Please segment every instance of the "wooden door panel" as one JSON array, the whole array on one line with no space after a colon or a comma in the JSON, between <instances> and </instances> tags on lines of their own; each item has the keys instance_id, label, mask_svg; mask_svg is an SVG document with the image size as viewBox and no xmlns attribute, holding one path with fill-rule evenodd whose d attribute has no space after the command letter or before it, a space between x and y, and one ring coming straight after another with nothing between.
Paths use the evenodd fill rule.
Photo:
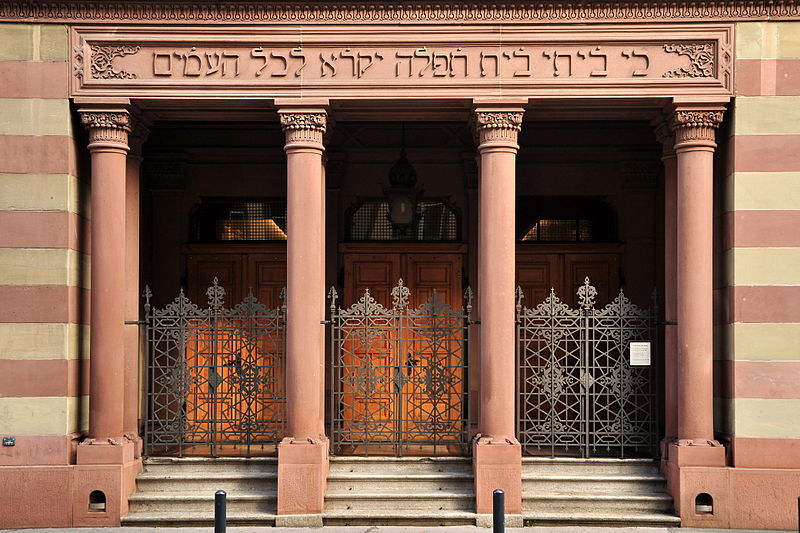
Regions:
<instances>
[{"instance_id":1,"label":"wooden door panel","mask_svg":"<svg viewBox=\"0 0 800 533\"><path fill-rule=\"evenodd\" d=\"M462 256L458 254L410 254L406 256L405 275L404 279L411 292L411 298L410 305L416 307L427 301L432 296L434 289L442 301L453 307L460 307L462 303Z\"/></svg>"},{"instance_id":2,"label":"wooden door panel","mask_svg":"<svg viewBox=\"0 0 800 533\"><path fill-rule=\"evenodd\" d=\"M567 291L570 296L569 303L573 306L577 305L577 290L584 282L585 278L589 278L591 283L597 290L596 302L598 307L603 306L611 301L617 294L619 290L619 259L617 254L565 254L565 275L567 282Z\"/></svg>"},{"instance_id":3,"label":"wooden door panel","mask_svg":"<svg viewBox=\"0 0 800 533\"><path fill-rule=\"evenodd\" d=\"M347 254L344 259L344 299L340 305L348 307L361 298L367 289L377 302L386 307L391 307L391 289L396 285L400 275L400 257L395 254Z\"/></svg>"},{"instance_id":4,"label":"wooden door panel","mask_svg":"<svg viewBox=\"0 0 800 533\"><path fill-rule=\"evenodd\" d=\"M268 308L277 308L283 305L279 295L286 285L287 277L287 271L286 258L284 254L248 254L248 289L252 288L257 299Z\"/></svg>"},{"instance_id":5,"label":"wooden door panel","mask_svg":"<svg viewBox=\"0 0 800 533\"><path fill-rule=\"evenodd\" d=\"M218 283L225 289L225 305L234 305L242 300L242 256L238 254L192 254L187 257L188 283L188 295L191 300L201 307L207 306L206 290L212 284L215 277L218 279Z\"/></svg>"},{"instance_id":6,"label":"wooden door panel","mask_svg":"<svg viewBox=\"0 0 800 533\"><path fill-rule=\"evenodd\" d=\"M525 254L520 254L517 259L516 266L516 276L518 285L523 289L523 305L532 308L544 301L553 289L560 298L564 298L562 271L562 257L557 254L539 254L535 255Z\"/></svg>"}]
</instances>

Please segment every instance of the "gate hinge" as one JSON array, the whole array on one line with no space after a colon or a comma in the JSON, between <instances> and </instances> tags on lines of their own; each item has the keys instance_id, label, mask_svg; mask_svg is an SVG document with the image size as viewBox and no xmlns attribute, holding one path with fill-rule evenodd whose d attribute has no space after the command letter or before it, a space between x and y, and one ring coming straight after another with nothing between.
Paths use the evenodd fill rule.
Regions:
<instances>
[{"instance_id":1,"label":"gate hinge","mask_svg":"<svg viewBox=\"0 0 800 533\"><path fill-rule=\"evenodd\" d=\"M147 322L145 321L140 320L136 321L132 320L128 320L124 321L125 326L126 325L146 325Z\"/></svg>"},{"instance_id":2,"label":"gate hinge","mask_svg":"<svg viewBox=\"0 0 800 533\"><path fill-rule=\"evenodd\" d=\"M673 320L671 321L664 321L658 322L655 324L660 325L678 325L678 322Z\"/></svg>"}]
</instances>

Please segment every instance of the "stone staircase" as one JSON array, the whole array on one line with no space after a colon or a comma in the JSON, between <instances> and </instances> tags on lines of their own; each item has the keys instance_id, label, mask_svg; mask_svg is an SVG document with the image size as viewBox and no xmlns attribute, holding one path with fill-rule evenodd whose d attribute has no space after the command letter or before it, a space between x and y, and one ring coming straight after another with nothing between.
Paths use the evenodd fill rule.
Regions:
<instances>
[{"instance_id":1,"label":"stone staircase","mask_svg":"<svg viewBox=\"0 0 800 533\"><path fill-rule=\"evenodd\" d=\"M144 459L144 471L136 478L137 491L129 497L130 512L121 519L124 526L213 526L214 512L214 492L224 489L227 493L227 520L229 525L270 526L275 524L277 488L277 459L273 457L265 458L202 458L198 457L180 458L157 457Z\"/></svg>"},{"instance_id":2,"label":"stone staircase","mask_svg":"<svg viewBox=\"0 0 800 533\"><path fill-rule=\"evenodd\" d=\"M561 526L584 525L643 527L679 527L680 519L673 514L673 498L667 493L666 480L660 472L656 461L651 459L557 458L523 457L522 464L523 502L523 517L526 525L557 525Z\"/></svg>"},{"instance_id":3,"label":"stone staircase","mask_svg":"<svg viewBox=\"0 0 800 533\"><path fill-rule=\"evenodd\" d=\"M324 525L402 525L447 526L475 524L473 474L470 458L452 457L331 457L323 521Z\"/></svg>"}]
</instances>

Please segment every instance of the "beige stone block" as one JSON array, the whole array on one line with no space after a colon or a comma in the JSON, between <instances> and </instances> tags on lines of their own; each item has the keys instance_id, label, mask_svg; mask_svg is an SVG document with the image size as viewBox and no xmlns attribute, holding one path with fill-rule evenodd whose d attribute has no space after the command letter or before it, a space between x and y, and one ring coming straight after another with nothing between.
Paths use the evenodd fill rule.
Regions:
<instances>
[{"instance_id":1,"label":"beige stone block","mask_svg":"<svg viewBox=\"0 0 800 533\"><path fill-rule=\"evenodd\" d=\"M783 59L800 58L800 22L794 21L785 21L781 22L745 22L736 24L736 59L749 59L778 58Z\"/></svg>"},{"instance_id":2,"label":"beige stone block","mask_svg":"<svg viewBox=\"0 0 800 533\"><path fill-rule=\"evenodd\" d=\"M85 325L62 323L0 323L0 359L20 360L67 359L89 359L89 326Z\"/></svg>"},{"instance_id":3,"label":"beige stone block","mask_svg":"<svg viewBox=\"0 0 800 533\"><path fill-rule=\"evenodd\" d=\"M87 255L71 249L4 248L0 248L0 285L63 285L89 288L89 277L90 260Z\"/></svg>"},{"instance_id":4,"label":"beige stone block","mask_svg":"<svg viewBox=\"0 0 800 533\"><path fill-rule=\"evenodd\" d=\"M22 174L0 173L0 210L66 211L77 213L88 218L89 194L88 187L73 176L66 174Z\"/></svg>"},{"instance_id":5,"label":"beige stone block","mask_svg":"<svg viewBox=\"0 0 800 533\"><path fill-rule=\"evenodd\" d=\"M736 437L780 438L800 438L800 399L768 399L738 398L733 400L735 432Z\"/></svg>"},{"instance_id":6,"label":"beige stone block","mask_svg":"<svg viewBox=\"0 0 800 533\"><path fill-rule=\"evenodd\" d=\"M65 435L76 431L80 428L88 414L86 397L16 397L14 398L0 398L0 434L22 436Z\"/></svg>"},{"instance_id":7,"label":"beige stone block","mask_svg":"<svg viewBox=\"0 0 800 533\"><path fill-rule=\"evenodd\" d=\"M800 96L761 96L757 97L737 97L735 101L732 135L759 135L782 134L800 134Z\"/></svg>"},{"instance_id":8,"label":"beige stone block","mask_svg":"<svg viewBox=\"0 0 800 533\"><path fill-rule=\"evenodd\" d=\"M800 360L800 324L794 323L779 324L775 323L735 323L727 326L728 344L732 349L729 359L742 360L767 361L771 360L782 361Z\"/></svg>"},{"instance_id":9,"label":"beige stone block","mask_svg":"<svg viewBox=\"0 0 800 533\"><path fill-rule=\"evenodd\" d=\"M68 29L66 25L56 24L45 24L40 26L41 35L40 36L40 52L39 56L42 61L69 61Z\"/></svg>"},{"instance_id":10,"label":"beige stone block","mask_svg":"<svg viewBox=\"0 0 800 533\"><path fill-rule=\"evenodd\" d=\"M0 23L0 60L34 60L34 29L35 25L30 24L10 23Z\"/></svg>"},{"instance_id":11,"label":"beige stone block","mask_svg":"<svg viewBox=\"0 0 800 533\"><path fill-rule=\"evenodd\" d=\"M800 208L800 172L738 172L728 176L727 183L726 211L741 210L754 210L765 209L790 210Z\"/></svg>"},{"instance_id":12,"label":"beige stone block","mask_svg":"<svg viewBox=\"0 0 800 533\"><path fill-rule=\"evenodd\" d=\"M788 248L737 248L729 249L726 253L726 275L728 284L737 286L786 285L800 285L800 248Z\"/></svg>"},{"instance_id":13,"label":"beige stone block","mask_svg":"<svg viewBox=\"0 0 800 533\"><path fill-rule=\"evenodd\" d=\"M0 135L57 135L73 137L72 121L68 100L62 99L12 98L0 98Z\"/></svg>"}]
</instances>

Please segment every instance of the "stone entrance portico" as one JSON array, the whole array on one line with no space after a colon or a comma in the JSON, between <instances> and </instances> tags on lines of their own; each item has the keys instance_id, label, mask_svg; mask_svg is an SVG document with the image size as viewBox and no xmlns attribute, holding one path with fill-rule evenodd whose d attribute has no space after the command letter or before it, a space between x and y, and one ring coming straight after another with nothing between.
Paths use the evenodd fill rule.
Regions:
<instances>
[{"instance_id":1,"label":"stone entrance portico","mask_svg":"<svg viewBox=\"0 0 800 533\"><path fill-rule=\"evenodd\" d=\"M721 178L717 144L732 150L720 132L726 130L734 89L734 23L719 17L712 21L596 23L580 29L535 23L523 18L504 25L490 19L460 20L458 26L436 19L401 27L381 15L365 21L277 20L220 24L140 22L121 26L100 20L69 20L69 100L88 136L82 149L91 168L91 279L88 431L76 449L69 476L73 525L115 525L126 512L142 464L141 395L140 265L146 262L140 236L144 181L139 169L147 163L146 136L171 121L201 122L211 116L274 124L284 135L286 216L285 434L278 446L277 525L322 525L332 449L326 424L330 354L326 334L327 288L341 264L332 225L328 146L339 122L448 122L473 132L477 182L473 220L464 277L476 290L475 320L471 325L472 459L476 515L491 513L491 490L504 489L508 515L522 514L522 452L518 432L518 368L515 318L519 229L518 174L525 130L546 121L648 123L663 149L663 224L664 377L661 464L683 526L730 526L751 524L734 517L734 466L714 427L715 181ZM759 483L795 475L796 466L777 472L760 472ZM97 514L84 504L101 491L106 511ZM716 511L705 515L697 505L708 495Z\"/></svg>"}]
</instances>

